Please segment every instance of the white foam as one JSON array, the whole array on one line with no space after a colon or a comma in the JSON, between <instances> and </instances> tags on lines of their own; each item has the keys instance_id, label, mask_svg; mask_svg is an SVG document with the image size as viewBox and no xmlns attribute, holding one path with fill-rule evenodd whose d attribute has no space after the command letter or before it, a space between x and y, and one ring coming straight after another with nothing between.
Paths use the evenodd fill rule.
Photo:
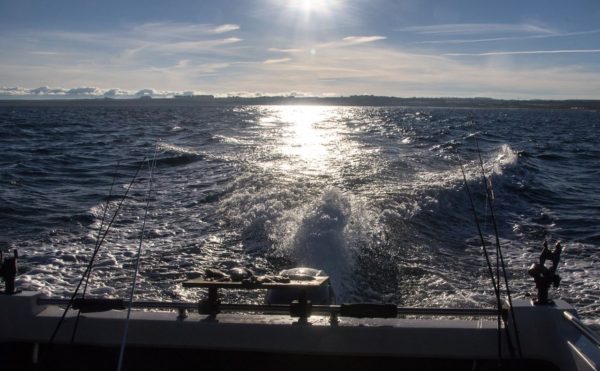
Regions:
<instances>
[{"instance_id":1,"label":"white foam","mask_svg":"<svg viewBox=\"0 0 600 371\"><path fill-rule=\"evenodd\" d=\"M168 152L186 155L199 155L199 153L193 149L180 146L163 142L158 142L157 147L158 149L164 152Z\"/></svg>"},{"instance_id":2,"label":"white foam","mask_svg":"<svg viewBox=\"0 0 600 371\"><path fill-rule=\"evenodd\" d=\"M507 144L503 144L500 149L496 154L494 159L491 161L493 172L499 175L503 174L503 169L509 166L516 165L518 160L518 152L514 150Z\"/></svg>"},{"instance_id":3,"label":"white foam","mask_svg":"<svg viewBox=\"0 0 600 371\"><path fill-rule=\"evenodd\" d=\"M288 225L285 229L291 233L280 246L298 265L307 266L326 271L330 276L338 295L342 295L342 283L352 263L352 256L349 249L353 248L347 244L346 231L352 212L350 203L340 192L333 190L328 190L318 199L308 207L303 215L293 219L293 225Z\"/></svg>"},{"instance_id":4,"label":"white foam","mask_svg":"<svg viewBox=\"0 0 600 371\"><path fill-rule=\"evenodd\" d=\"M218 135L214 135L214 138L224 143L233 144L239 144L237 145L247 144L251 143L251 142L247 140L245 141L240 138L237 138L230 136L221 135L217 134Z\"/></svg>"},{"instance_id":5,"label":"white foam","mask_svg":"<svg viewBox=\"0 0 600 371\"><path fill-rule=\"evenodd\" d=\"M372 243L374 234L377 234L377 216L357 197L343 192L334 188L329 188L307 205L299 208L286 211L279 222L279 239L277 246L279 252L291 258L298 264L324 270L330 277L338 298L345 299L352 291L352 280L350 276L354 271L356 249Z\"/></svg>"}]
</instances>

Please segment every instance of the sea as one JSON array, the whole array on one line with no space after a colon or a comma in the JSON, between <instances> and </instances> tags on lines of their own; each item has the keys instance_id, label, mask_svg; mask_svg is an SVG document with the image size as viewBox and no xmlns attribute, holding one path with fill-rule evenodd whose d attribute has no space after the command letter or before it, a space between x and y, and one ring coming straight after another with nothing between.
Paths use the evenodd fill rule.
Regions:
<instances>
[{"instance_id":1,"label":"sea","mask_svg":"<svg viewBox=\"0 0 600 371\"><path fill-rule=\"evenodd\" d=\"M538 260L545 239L552 248L559 240L564 248L558 270L562 280L558 288L549 290L551 297L561 297L574 305L587 323L600 326L600 112L579 110L383 107L208 105L99 104L88 106L56 103L49 105L24 104L0 106L0 249L7 255L17 248L19 257L18 289L40 291L50 296L68 298L82 278L96 245L100 242L86 294L99 297L128 297L138 256L140 260L135 299L196 301L205 294L201 289L182 288L182 281L202 275L207 267L226 271L234 267L249 267L256 275L273 274L290 267L305 266L324 270L330 277L339 302L381 302L424 307L494 307L494 293L477 224L480 228L495 273L499 243L513 299L535 295L535 286L527 268ZM262 303L264 292L234 291L225 293L223 301Z\"/></svg>"}]
</instances>

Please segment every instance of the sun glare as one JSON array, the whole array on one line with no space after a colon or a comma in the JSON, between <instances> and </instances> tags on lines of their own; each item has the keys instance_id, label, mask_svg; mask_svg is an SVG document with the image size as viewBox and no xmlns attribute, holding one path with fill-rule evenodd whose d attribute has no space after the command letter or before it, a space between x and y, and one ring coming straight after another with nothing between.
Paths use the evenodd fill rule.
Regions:
<instances>
[{"instance_id":1,"label":"sun glare","mask_svg":"<svg viewBox=\"0 0 600 371\"><path fill-rule=\"evenodd\" d=\"M290 6L299 10L309 13L314 11L316 12L327 9L328 1L310 0L290 0Z\"/></svg>"},{"instance_id":2,"label":"sun glare","mask_svg":"<svg viewBox=\"0 0 600 371\"><path fill-rule=\"evenodd\" d=\"M298 0L297 2L300 4L296 5L301 8L303 10L307 12L310 12L313 4L314 4L314 1L312 0Z\"/></svg>"},{"instance_id":3,"label":"sun glare","mask_svg":"<svg viewBox=\"0 0 600 371\"><path fill-rule=\"evenodd\" d=\"M285 3L278 1L278 5L285 4L284 6L291 17L300 17L309 18L313 15L329 15L337 9L339 9L341 1L339 0L287 0Z\"/></svg>"},{"instance_id":4,"label":"sun glare","mask_svg":"<svg viewBox=\"0 0 600 371\"><path fill-rule=\"evenodd\" d=\"M280 121L287 129L284 135L284 142L281 149L284 154L292 157L301 162L303 168L317 170L326 165L329 155L329 147L336 138L336 134L329 128L327 124L334 112L330 107L314 106L282 106L277 108L276 115Z\"/></svg>"}]
</instances>

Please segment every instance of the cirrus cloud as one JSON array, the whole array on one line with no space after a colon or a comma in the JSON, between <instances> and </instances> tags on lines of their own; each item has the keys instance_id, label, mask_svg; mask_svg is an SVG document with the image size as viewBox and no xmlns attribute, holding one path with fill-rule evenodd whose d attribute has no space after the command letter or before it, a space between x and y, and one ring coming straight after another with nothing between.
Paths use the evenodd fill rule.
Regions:
<instances>
[{"instance_id":1,"label":"cirrus cloud","mask_svg":"<svg viewBox=\"0 0 600 371\"><path fill-rule=\"evenodd\" d=\"M343 38L342 40L350 44L363 44L386 39L387 37L383 36L375 35L371 36L348 36Z\"/></svg>"},{"instance_id":2,"label":"cirrus cloud","mask_svg":"<svg viewBox=\"0 0 600 371\"><path fill-rule=\"evenodd\" d=\"M291 58L281 58L277 59L268 59L263 62L263 63L268 64L283 63L291 61Z\"/></svg>"}]
</instances>

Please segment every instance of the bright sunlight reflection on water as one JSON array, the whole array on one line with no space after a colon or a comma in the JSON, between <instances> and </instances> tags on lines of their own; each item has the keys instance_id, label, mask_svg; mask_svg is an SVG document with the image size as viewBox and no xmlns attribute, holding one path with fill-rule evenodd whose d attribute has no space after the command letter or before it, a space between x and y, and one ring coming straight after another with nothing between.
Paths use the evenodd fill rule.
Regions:
<instances>
[{"instance_id":1,"label":"bright sunlight reflection on water","mask_svg":"<svg viewBox=\"0 0 600 371\"><path fill-rule=\"evenodd\" d=\"M281 141L277 149L286 159L279 165L283 171L293 171L303 173L326 173L332 158L339 155L336 151L340 140L339 129L339 123L336 119L339 115L339 108L322 106L278 106L273 108L271 120L278 122L281 126Z\"/></svg>"}]
</instances>

